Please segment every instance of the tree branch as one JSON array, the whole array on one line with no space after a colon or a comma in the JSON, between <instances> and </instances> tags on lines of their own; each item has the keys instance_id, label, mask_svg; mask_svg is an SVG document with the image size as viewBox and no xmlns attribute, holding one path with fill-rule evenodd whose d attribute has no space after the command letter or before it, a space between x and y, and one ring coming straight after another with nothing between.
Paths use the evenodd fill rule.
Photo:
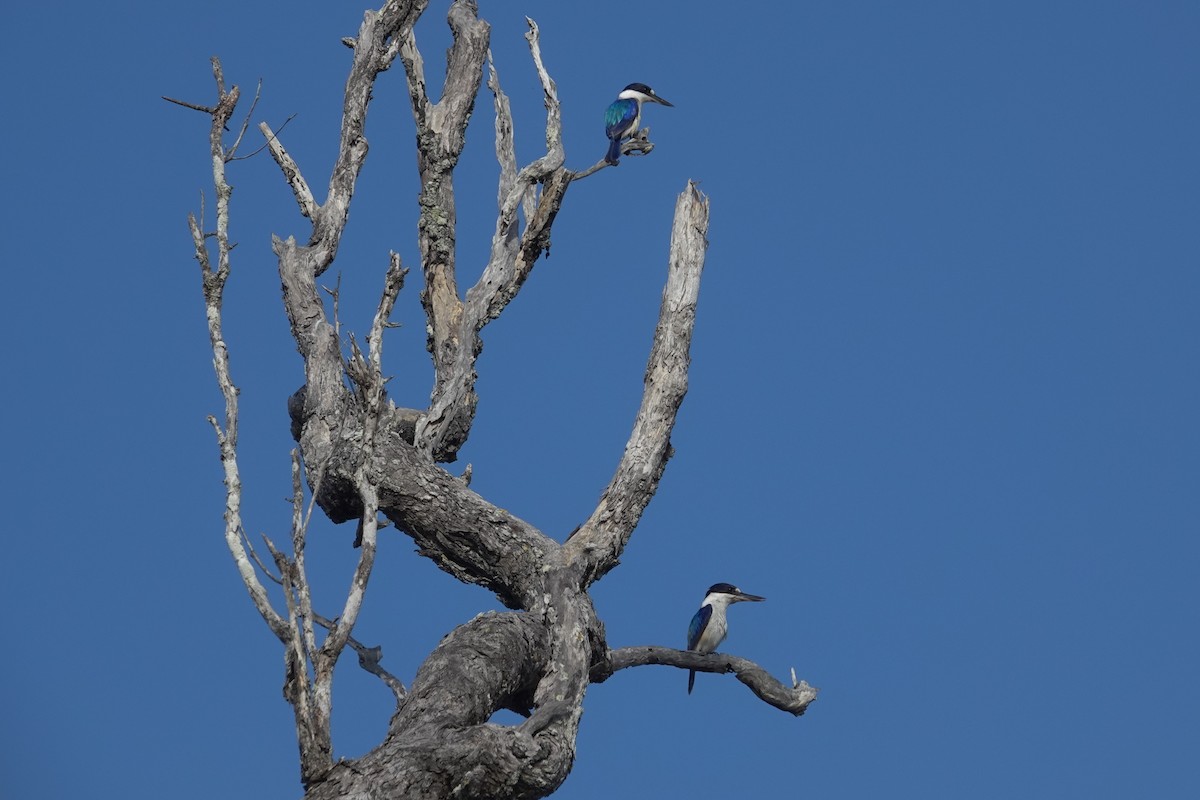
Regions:
<instances>
[{"instance_id":1,"label":"tree branch","mask_svg":"<svg viewBox=\"0 0 1200 800\"><path fill-rule=\"evenodd\" d=\"M302 637L303 648L297 648L309 658L318 651L313 624L314 614L305 560L305 551L308 523L311 518L311 504L309 508L310 514L306 517L304 513L303 468L298 452L294 448L291 453L291 462L293 495L292 502L292 561L288 569L280 568L286 595L290 597L294 591L298 607L300 627L296 627L293 619L293 635ZM272 549L277 566L281 557Z\"/></svg>"},{"instance_id":2,"label":"tree branch","mask_svg":"<svg viewBox=\"0 0 1200 800\"><path fill-rule=\"evenodd\" d=\"M382 667L381 663L383 654L380 646L368 647L351 636L347 638L347 644L357 653L360 667L379 678L392 691L398 708L404 702L407 692L402 681ZM328 630L332 630L337 623L315 612L312 618L315 622Z\"/></svg>"},{"instance_id":3,"label":"tree branch","mask_svg":"<svg viewBox=\"0 0 1200 800\"><path fill-rule=\"evenodd\" d=\"M403 701L407 692L402 681L381 666L383 653L381 646L369 647L349 635L346 644L356 651L360 666L366 671L377 676L393 692L398 707ZM283 578L272 574L251 547L250 553L255 562L268 578L278 585L283 586ZM327 630L332 630L336 622L314 611L311 615L311 621L323 627ZM309 625L305 630L307 652L315 652L316 648L313 638L308 631ZM297 502L293 504L296 511L295 516L300 513L301 503ZM295 484L300 482L299 474L295 475ZM301 492L301 488L296 486L297 493ZM274 547L268 543L269 548Z\"/></svg>"},{"instance_id":4,"label":"tree branch","mask_svg":"<svg viewBox=\"0 0 1200 800\"><path fill-rule=\"evenodd\" d=\"M658 322L646 372L642 402L622 458L615 473L592 515L566 543L568 559L581 565L587 586L613 568L655 491L671 453L670 438L677 412L687 391L691 341L707 242L709 202L690 181L677 202L671 240L668 273Z\"/></svg>"},{"instance_id":5,"label":"tree branch","mask_svg":"<svg viewBox=\"0 0 1200 800\"><path fill-rule=\"evenodd\" d=\"M322 656L328 658L330 673L356 622L373 565L377 541L379 500L375 477L367 472L366 465L371 464L381 412L385 383L382 373L382 336L399 293L402 288L407 270L403 269L398 255L392 251L379 305L368 338L368 361L353 380L359 385L366 402L361 448L363 452L362 465L355 476L355 482L363 506L360 531L360 556L341 616L322 647Z\"/></svg>"},{"instance_id":6,"label":"tree branch","mask_svg":"<svg viewBox=\"0 0 1200 800\"><path fill-rule=\"evenodd\" d=\"M307 578L295 558L290 558L278 549L270 539L264 536L264 541L276 564L281 576L288 613L288 638L283 642L285 651L285 679L282 693L292 707L300 755L301 782L307 787L327 772L332 762L332 745L327 703L322 702L309 675L308 666L316 652L311 646L311 612L305 613L304 606L308 592Z\"/></svg>"},{"instance_id":7,"label":"tree branch","mask_svg":"<svg viewBox=\"0 0 1200 800\"><path fill-rule=\"evenodd\" d=\"M432 441L425 431L431 423L442 427L448 418L437 415L438 398L447 392L461 356L462 342L460 337L462 308L455 276L456 242L456 205L452 176L465 142L465 134L482 78L482 69L488 50L490 27L478 18L474 0L455 0L447 17L455 40L447 56L447 71L440 102L431 105L426 94L423 64L411 33L400 51L406 70L417 131L418 166L420 179L418 241L425 285L421 298L427 319L428 347L436 370L430 412L417 423L416 437L422 450L432 452ZM436 460L454 461L454 453L438 451Z\"/></svg>"},{"instance_id":8,"label":"tree branch","mask_svg":"<svg viewBox=\"0 0 1200 800\"><path fill-rule=\"evenodd\" d=\"M796 678L794 669L792 675L793 685L789 688L774 678L760 666L744 658L717 653L706 654L655 646L636 646L609 651L608 658L593 667L591 677L592 683L602 683L619 670L631 667L650 665L666 665L691 670L715 673L734 672L739 680L767 704L797 716L802 715L817 697L819 690Z\"/></svg>"},{"instance_id":9,"label":"tree branch","mask_svg":"<svg viewBox=\"0 0 1200 800\"><path fill-rule=\"evenodd\" d=\"M225 518L225 540L239 573L255 607L274 634L285 643L290 633L286 621L272 606L242 540L241 497L242 490L237 455L239 414L238 401L239 391L232 379L228 349L223 334L222 315L223 291L231 269L230 254L233 246L229 240L229 205L232 189L225 176L226 152L223 142L224 131L235 110L240 94L237 86L226 92L220 59L212 58L212 68L218 91L218 103L212 108L209 143L217 210L216 245L217 267L213 270L206 236L193 214L189 214L188 219L197 261L200 265L208 329L216 378L225 403L224 428L213 416L208 417L218 442L226 489ZM182 104L201 110L196 104Z\"/></svg>"},{"instance_id":10,"label":"tree branch","mask_svg":"<svg viewBox=\"0 0 1200 800\"><path fill-rule=\"evenodd\" d=\"M399 48L392 45L407 35L427 4L427 0L389 0L377 11L367 11L353 44L354 55L344 94L342 122L336 159L330 175L325 201L318 206L295 161L288 156L279 139L263 122L260 126L271 152L293 190L302 215L312 220L312 230L305 254L305 265L319 277L335 258L346 223L358 175L367 155L368 145L364 132L367 113L378 74L388 69Z\"/></svg>"},{"instance_id":11,"label":"tree branch","mask_svg":"<svg viewBox=\"0 0 1200 800\"><path fill-rule=\"evenodd\" d=\"M270 153L283 172L286 180L292 189L302 216L309 219L313 219L319 210L311 189L302 174L298 165L283 146L277 135L266 122L261 122L258 127L266 139L266 145Z\"/></svg>"},{"instance_id":12,"label":"tree branch","mask_svg":"<svg viewBox=\"0 0 1200 800\"><path fill-rule=\"evenodd\" d=\"M498 197L499 209L490 257L475 285L467 293L465 303L454 302L452 313L439 313L437 284L427 290L427 310L435 342L433 350L437 376L429 410L416 427L416 446L433 454L435 460L452 460L468 436L478 399L474 389L477 377L475 362L482 349L481 329L498 316L522 287L539 255L548 247L549 231L569 183L561 137L561 114L556 89L542 62L537 24L527 19L530 29L526 35L543 90L547 112L546 134L547 154L517 172L508 99L502 91L494 64L489 64L489 85L495 96L497 157L501 166ZM527 217L525 234L517 236L518 212L523 206ZM539 182L546 186L539 201L533 201ZM449 318L455 320L453 325L438 323ZM438 336L439 324L444 335Z\"/></svg>"},{"instance_id":13,"label":"tree branch","mask_svg":"<svg viewBox=\"0 0 1200 800\"><path fill-rule=\"evenodd\" d=\"M372 96L372 90L379 73L388 69L395 52L390 46L391 41L410 29L427 5L423 0L388 0L378 12L366 11L355 43L353 61L346 85L338 154L330 177L326 199L315 218L310 243L316 251L316 275L320 275L333 261L345 226L357 178L367 154L368 146L364 133L367 112Z\"/></svg>"}]
</instances>

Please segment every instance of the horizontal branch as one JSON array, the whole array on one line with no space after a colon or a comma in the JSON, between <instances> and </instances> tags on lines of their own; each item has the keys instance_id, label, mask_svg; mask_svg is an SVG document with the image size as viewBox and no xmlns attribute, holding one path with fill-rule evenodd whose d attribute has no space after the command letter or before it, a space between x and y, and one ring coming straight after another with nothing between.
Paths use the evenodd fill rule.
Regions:
<instances>
[{"instance_id":1,"label":"horizontal branch","mask_svg":"<svg viewBox=\"0 0 1200 800\"><path fill-rule=\"evenodd\" d=\"M718 653L707 654L656 646L636 646L609 651L609 659L593 666L591 676L592 683L602 683L620 669L649 665L665 665L687 670L715 673L735 673L738 679L763 701L776 708L800 716L816 698L819 690L803 681L796 680L794 669L792 673L793 685L789 687L778 681L759 665L745 658Z\"/></svg>"}]
</instances>

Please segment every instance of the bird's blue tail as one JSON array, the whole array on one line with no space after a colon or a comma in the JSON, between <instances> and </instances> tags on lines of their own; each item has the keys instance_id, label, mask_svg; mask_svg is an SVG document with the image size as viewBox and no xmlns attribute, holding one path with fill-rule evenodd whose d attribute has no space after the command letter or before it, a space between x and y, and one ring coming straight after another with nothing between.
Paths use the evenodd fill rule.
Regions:
<instances>
[{"instance_id":1,"label":"bird's blue tail","mask_svg":"<svg viewBox=\"0 0 1200 800\"><path fill-rule=\"evenodd\" d=\"M610 141L610 145L605 160L609 164L614 165L618 165L621 152L622 140L619 138L615 138Z\"/></svg>"},{"instance_id":2,"label":"bird's blue tail","mask_svg":"<svg viewBox=\"0 0 1200 800\"><path fill-rule=\"evenodd\" d=\"M688 693L691 694L693 689L695 676L695 670L689 671Z\"/></svg>"}]
</instances>

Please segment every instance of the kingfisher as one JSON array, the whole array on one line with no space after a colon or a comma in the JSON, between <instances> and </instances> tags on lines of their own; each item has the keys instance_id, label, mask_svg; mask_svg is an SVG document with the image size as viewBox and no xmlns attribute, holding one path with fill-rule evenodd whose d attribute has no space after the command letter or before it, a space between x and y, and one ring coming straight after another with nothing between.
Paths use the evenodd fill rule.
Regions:
<instances>
[{"instance_id":1,"label":"kingfisher","mask_svg":"<svg viewBox=\"0 0 1200 800\"><path fill-rule=\"evenodd\" d=\"M643 102L654 102L673 108L673 104L658 96L651 87L642 83L631 83L620 92L617 99L607 108L605 115L606 131L610 144L605 160L608 164L617 165L621 154L622 143L638 133Z\"/></svg>"},{"instance_id":2,"label":"kingfisher","mask_svg":"<svg viewBox=\"0 0 1200 800\"><path fill-rule=\"evenodd\" d=\"M709 588L699 609L692 619L688 631L688 650L706 654L713 652L726 637L728 629L726 618L726 610L729 604L746 601L764 602L764 597L748 594L728 583L717 583ZM694 683L695 671L689 670L688 694L692 692Z\"/></svg>"}]
</instances>

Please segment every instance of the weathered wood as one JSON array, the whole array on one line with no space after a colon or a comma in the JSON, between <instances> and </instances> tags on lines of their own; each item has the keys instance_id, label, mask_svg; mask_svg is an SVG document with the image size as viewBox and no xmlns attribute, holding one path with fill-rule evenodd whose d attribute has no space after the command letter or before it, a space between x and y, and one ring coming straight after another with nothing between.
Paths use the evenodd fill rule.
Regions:
<instances>
[{"instance_id":1,"label":"weathered wood","mask_svg":"<svg viewBox=\"0 0 1200 800\"><path fill-rule=\"evenodd\" d=\"M551 231L571 183L595 171L566 170L557 90L541 58L538 27L529 20L529 46L546 103L546 155L519 169L516 161L511 112L494 65L488 64L500 172L497 220L488 261L465 296L458 296L453 176L483 77L490 33L473 0L453 1L448 18L454 38L440 101L428 100L424 63L411 30L428 0L392 0L365 15L356 38L344 40L354 51L345 93L337 156L322 201L274 131L259 126L311 229L303 245L293 236L273 239L288 323L304 362L305 384L287 404L302 460L295 458L290 553L267 540L277 576L250 547L241 526L237 449L238 402L221 327L222 294L230 271L229 188L224 171L236 146L225 148L221 139L238 101L237 86L227 92L218 62L213 63L219 98L215 106L176 102L210 115L214 183L217 197L216 268L201 223L189 218L202 277L214 363L225 402L225 425L214 422L227 486L225 539L256 608L285 649L285 697L293 707L300 750L300 773L308 798L537 798L553 793L570 772L586 687L630 666L657 664L715 672L732 671L764 701L799 716L817 692L795 679L790 690L745 659L651 647L610 651L587 589L617 564L666 467L677 413L686 393L691 341L707 244L709 201L690 181L676 204L666 279L637 418L614 476L588 520L563 544L488 501L437 464L454 460L474 421L476 369L483 327L506 310L549 245ZM367 150L364 127L375 80L398 57L404 65L416 126L421 189L417 233L435 383L427 409L397 409L386 399L381 371L382 334L406 272L393 252L364 354L354 342L344 358L336 320L330 319L316 281L336 257ZM352 635L372 571L381 514L416 544L419 553L459 580L489 588L513 611L480 615L448 634L419 669L410 689L380 666L380 649L360 645ZM333 670L347 644L392 689L397 708L384 741L359 759L334 763L330 724ZM315 503L334 522L357 519L360 555L338 617L326 620L314 608L304 555L311 507L304 511L305 480ZM255 567L283 587L286 614L273 608ZM523 724L505 727L488 721L502 707L526 716ZM329 632L320 640L314 622Z\"/></svg>"}]
</instances>

